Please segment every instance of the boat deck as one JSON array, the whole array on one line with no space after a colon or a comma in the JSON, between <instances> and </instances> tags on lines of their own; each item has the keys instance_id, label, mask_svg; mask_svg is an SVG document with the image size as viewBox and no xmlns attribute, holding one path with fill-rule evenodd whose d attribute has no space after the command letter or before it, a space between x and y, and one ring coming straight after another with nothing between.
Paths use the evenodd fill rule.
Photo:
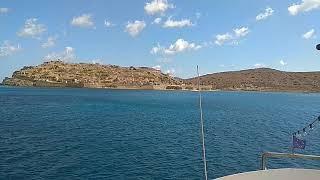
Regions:
<instances>
[{"instance_id":1,"label":"boat deck","mask_svg":"<svg viewBox=\"0 0 320 180\"><path fill-rule=\"evenodd\" d=\"M227 176L219 178L217 179L220 180L319 180L320 178L320 170L310 169L303 169L287 168L285 169L273 169L256 171L237 174Z\"/></svg>"}]
</instances>

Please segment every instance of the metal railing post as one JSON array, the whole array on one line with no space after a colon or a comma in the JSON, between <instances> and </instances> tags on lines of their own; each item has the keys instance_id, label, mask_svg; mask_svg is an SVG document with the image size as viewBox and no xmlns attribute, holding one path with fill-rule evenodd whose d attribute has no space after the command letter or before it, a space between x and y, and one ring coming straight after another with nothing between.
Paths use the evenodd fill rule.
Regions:
<instances>
[{"instance_id":1,"label":"metal railing post","mask_svg":"<svg viewBox=\"0 0 320 180\"><path fill-rule=\"evenodd\" d=\"M266 170L266 165L267 161L266 163L267 160L265 154L266 153L263 153L261 159L261 168L262 170Z\"/></svg>"}]
</instances>

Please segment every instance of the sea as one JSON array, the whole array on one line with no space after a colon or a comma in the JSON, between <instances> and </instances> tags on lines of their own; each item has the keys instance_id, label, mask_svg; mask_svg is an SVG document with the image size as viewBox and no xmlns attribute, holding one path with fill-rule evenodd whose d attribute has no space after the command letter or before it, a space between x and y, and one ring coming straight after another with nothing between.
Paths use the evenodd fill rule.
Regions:
<instances>
[{"instance_id":1,"label":"sea","mask_svg":"<svg viewBox=\"0 0 320 180\"><path fill-rule=\"evenodd\" d=\"M202 153L199 101L199 92L181 91L124 90L96 89L36 88L0 87L0 179L86 179L135 180L204 179ZM275 152L291 152L292 133L308 125L320 116L320 94L314 93L247 92L202 92L203 112L205 131L205 139L209 180L236 173L259 170L261 163L261 154L268 151ZM296 150L296 153L320 155L320 124L300 137L306 140L306 148L302 150ZM270 159L267 164L268 168L285 168L289 167L304 168L320 168L320 162L307 160L281 159Z\"/></svg>"}]
</instances>

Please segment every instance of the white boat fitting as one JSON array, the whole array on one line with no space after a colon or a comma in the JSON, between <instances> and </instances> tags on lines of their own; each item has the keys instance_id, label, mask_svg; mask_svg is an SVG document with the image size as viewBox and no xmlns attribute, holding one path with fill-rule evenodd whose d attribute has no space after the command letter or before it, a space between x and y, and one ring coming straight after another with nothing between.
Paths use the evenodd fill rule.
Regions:
<instances>
[{"instance_id":1,"label":"white boat fitting","mask_svg":"<svg viewBox=\"0 0 320 180\"><path fill-rule=\"evenodd\" d=\"M262 157L261 170L236 174L218 178L218 180L320 180L320 170L312 169L299 169L295 168L273 169L267 169L267 159L270 158L286 158L297 159L316 160L320 160L320 156L310 155L297 154L289 153L281 153L267 152L262 155Z\"/></svg>"},{"instance_id":2,"label":"white boat fitting","mask_svg":"<svg viewBox=\"0 0 320 180\"><path fill-rule=\"evenodd\" d=\"M319 180L320 178L320 170L308 169L303 169L288 168L284 169L277 169L263 170L250 172L235 174L236 175L231 175L219 178L216 180Z\"/></svg>"}]
</instances>

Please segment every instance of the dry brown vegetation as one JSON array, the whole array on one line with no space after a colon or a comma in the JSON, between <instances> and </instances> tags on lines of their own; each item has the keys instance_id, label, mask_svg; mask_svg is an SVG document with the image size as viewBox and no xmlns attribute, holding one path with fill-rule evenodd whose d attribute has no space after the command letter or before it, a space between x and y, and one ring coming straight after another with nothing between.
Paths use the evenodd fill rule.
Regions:
<instances>
[{"instance_id":1,"label":"dry brown vegetation","mask_svg":"<svg viewBox=\"0 0 320 180\"><path fill-rule=\"evenodd\" d=\"M144 67L122 67L111 65L90 64L82 63L77 64L69 63L65 63L61 61L52 61L33 67L25 67L18 71L14 72L12 78L6 78L2 84L16 86L43 86L66 87L81 87L104 88L133 88L152 89L158 86L175 85L179 85L182 83L170 77L168 74L164 74L159 71L152 68Z\"/></svg>"},{"instance_id":2,"label":"dry brown vegetation","mask_svg":"<svg viewBox=\"0 0 320 180\"><path fill-rule=\"evenodd\" d=\"M205 75L201 77L201 84L207 86L212 86L212 89L230 90L234 90L273 91L297 91L316 92L320 92L320 72L287 72L266 68L259 68L257 69L252 69L246 70L217 73ZM186 82L194 85L198 82L196 78L187 79Z\"/></svg>"},{"instance_id":3,"label":"dry brown vegetation","mask_svg":"<svg viewBox=\"0 0 320 180\"><path fill-rule=\"evenodd\" d=\"M193 90L197 90L197 78L184 79L174 78L155 69L146 67L121 67L113 65L105 65L80 63L76 64L72 63L67 63L60 61L52 61L33 67L25 67L20 70L13 73L12 78L6 78L3 82L4 85L15 86L30 86L53 87L79 87L102 88L144 89ZM202 90L234 90L257 91L293 91L316 92L320 92L320 72L287 72L266 68L244 70L218 73L201 76L201 86Z\"/></svg>"}]
</instances>

